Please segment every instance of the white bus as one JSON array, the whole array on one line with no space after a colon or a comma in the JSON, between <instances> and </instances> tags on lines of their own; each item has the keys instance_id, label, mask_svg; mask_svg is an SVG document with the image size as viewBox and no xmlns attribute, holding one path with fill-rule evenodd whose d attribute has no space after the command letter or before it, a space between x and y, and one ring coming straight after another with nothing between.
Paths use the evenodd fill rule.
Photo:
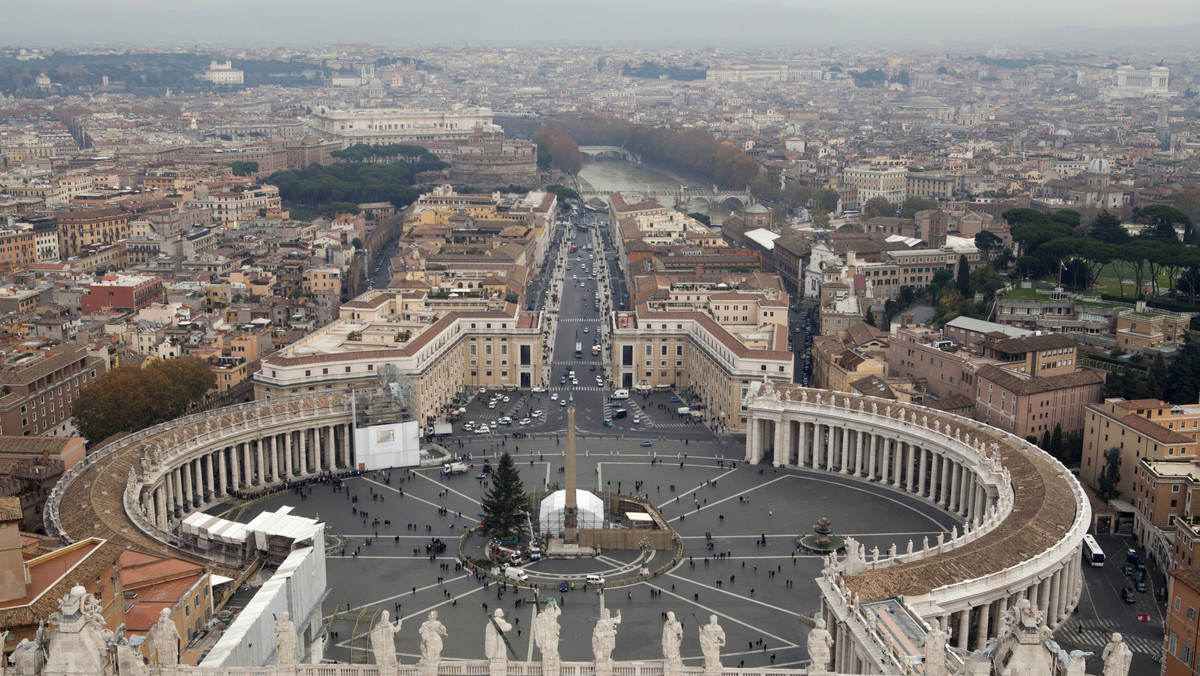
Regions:
<instances>
[{"instance_id":1,"label":"white bus","mask_svg":"<svg viewBox=\"0 0 1200 676\"><path fill-rule=\"evenodd\" d=\"M1106 558L1104 553L1093 536L1090 534L1085 534L1083 540L1083 553L1085 561L1089 563L1092 567L1103 567Z\"/></svg>"}]
</instances>

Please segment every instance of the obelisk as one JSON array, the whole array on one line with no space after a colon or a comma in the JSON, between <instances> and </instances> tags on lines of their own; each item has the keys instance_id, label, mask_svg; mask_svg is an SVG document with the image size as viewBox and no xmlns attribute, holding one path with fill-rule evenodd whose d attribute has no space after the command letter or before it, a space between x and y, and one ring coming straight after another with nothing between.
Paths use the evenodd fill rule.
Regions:
<instances>
[{"instance_id":1,"label":"obelisk","mask_svg":"<svg viewBox=\"0 0 1200 676\"><path fill-rule=\"evenodd\" d=\"M564 544L573 545L578 545L576 458L575 408L572 389L568 395L567 418L567 438L565 468L564 533L563 538Z\"/></svg>"}]
</instances>

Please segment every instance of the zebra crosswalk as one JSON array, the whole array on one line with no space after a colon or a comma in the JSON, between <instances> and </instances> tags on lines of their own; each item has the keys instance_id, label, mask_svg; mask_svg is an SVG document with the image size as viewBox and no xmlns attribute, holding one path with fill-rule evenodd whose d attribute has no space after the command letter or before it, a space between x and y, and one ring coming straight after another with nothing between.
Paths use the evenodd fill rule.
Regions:
<instances>
[{"instance_id":1,"label":"zebra crosswalk","mask_svg":"<svg viewBox=\"0 0 1200 676\"><path fill-rule=\"evenodd\" d=\"M1113 622L1106 620L1093 620L1080 623L1071 623L1057 633L1063 643L1071 644L1083 649L1094 649L1101 650L1110 640L1115 630ZM1163 640L1133 636L1123 633L1123 640L1134 653L1151 655L1161 653Z\"/></svg>"}]
</instances>

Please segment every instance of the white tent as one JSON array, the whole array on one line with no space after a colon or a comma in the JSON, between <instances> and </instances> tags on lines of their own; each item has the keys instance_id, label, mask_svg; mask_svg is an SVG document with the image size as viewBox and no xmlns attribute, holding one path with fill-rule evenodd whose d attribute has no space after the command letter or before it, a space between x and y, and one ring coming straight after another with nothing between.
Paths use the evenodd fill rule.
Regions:
<instances>
[{"instance_id":1,"label":"white tent","mask_svg":"<svg viewBox=\"0 0 1200 676\"><path fill-rule=\"evenodd\" d=\"M559 490L552 493L541 502L539 513L539 530L543 533L558 535L562 533L564 528L564 521L566 490ZM599 497L585 490L576 489L577 517L577 527L581 529L598 529L603 527L604 519L604 503Z\"/></svg>"}]
</instances>

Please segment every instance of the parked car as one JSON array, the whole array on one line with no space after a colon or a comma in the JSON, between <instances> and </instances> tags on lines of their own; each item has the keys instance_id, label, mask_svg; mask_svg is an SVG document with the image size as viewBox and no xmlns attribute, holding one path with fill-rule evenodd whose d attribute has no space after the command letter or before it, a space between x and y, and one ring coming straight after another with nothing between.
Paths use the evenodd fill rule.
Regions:
<instances>
[{"instance_id":1,"label":"parked car","mask_svg":"<svg viewBox=\"0 0 1200 676\"><path fill-rule=\"evenodd\" d=\"M672 395L669 400L670 402L674 403L678 403L682 401L678 396Z\"/></svg>"},{"instance_id":2,"label":"parked car","mask_svg":"<svg viewBox=\"0 0 1200 676\"><path fill-rule=\"evenodd\" d=\"M1147 586L1144 580L1139 580L1135 582L1135 587L1138 593L1143 593L1147 591Z\"/></svg>"},{"instance_id":3,"label":"parked car","mask_svg":"<svg viewBox=\"0 0 1200 676\"><path fill-rule=\"evenodd\" d=\"M641 441L640 446L644 447L648 447L653 445L652 441L648 439Z\"/></svg>"},{"instance_id":4,"label":"parked car","mask_svg":"<svg viewBox=\"0 0 1200 676\"><path fill-rule=\"evenodd\" d=\"M1132 588L1128 587L1123 587L1121 591L1121 595L1124 602L1132 604L1136 602L1136 597Z\"/></svg>"}]
</instances>

